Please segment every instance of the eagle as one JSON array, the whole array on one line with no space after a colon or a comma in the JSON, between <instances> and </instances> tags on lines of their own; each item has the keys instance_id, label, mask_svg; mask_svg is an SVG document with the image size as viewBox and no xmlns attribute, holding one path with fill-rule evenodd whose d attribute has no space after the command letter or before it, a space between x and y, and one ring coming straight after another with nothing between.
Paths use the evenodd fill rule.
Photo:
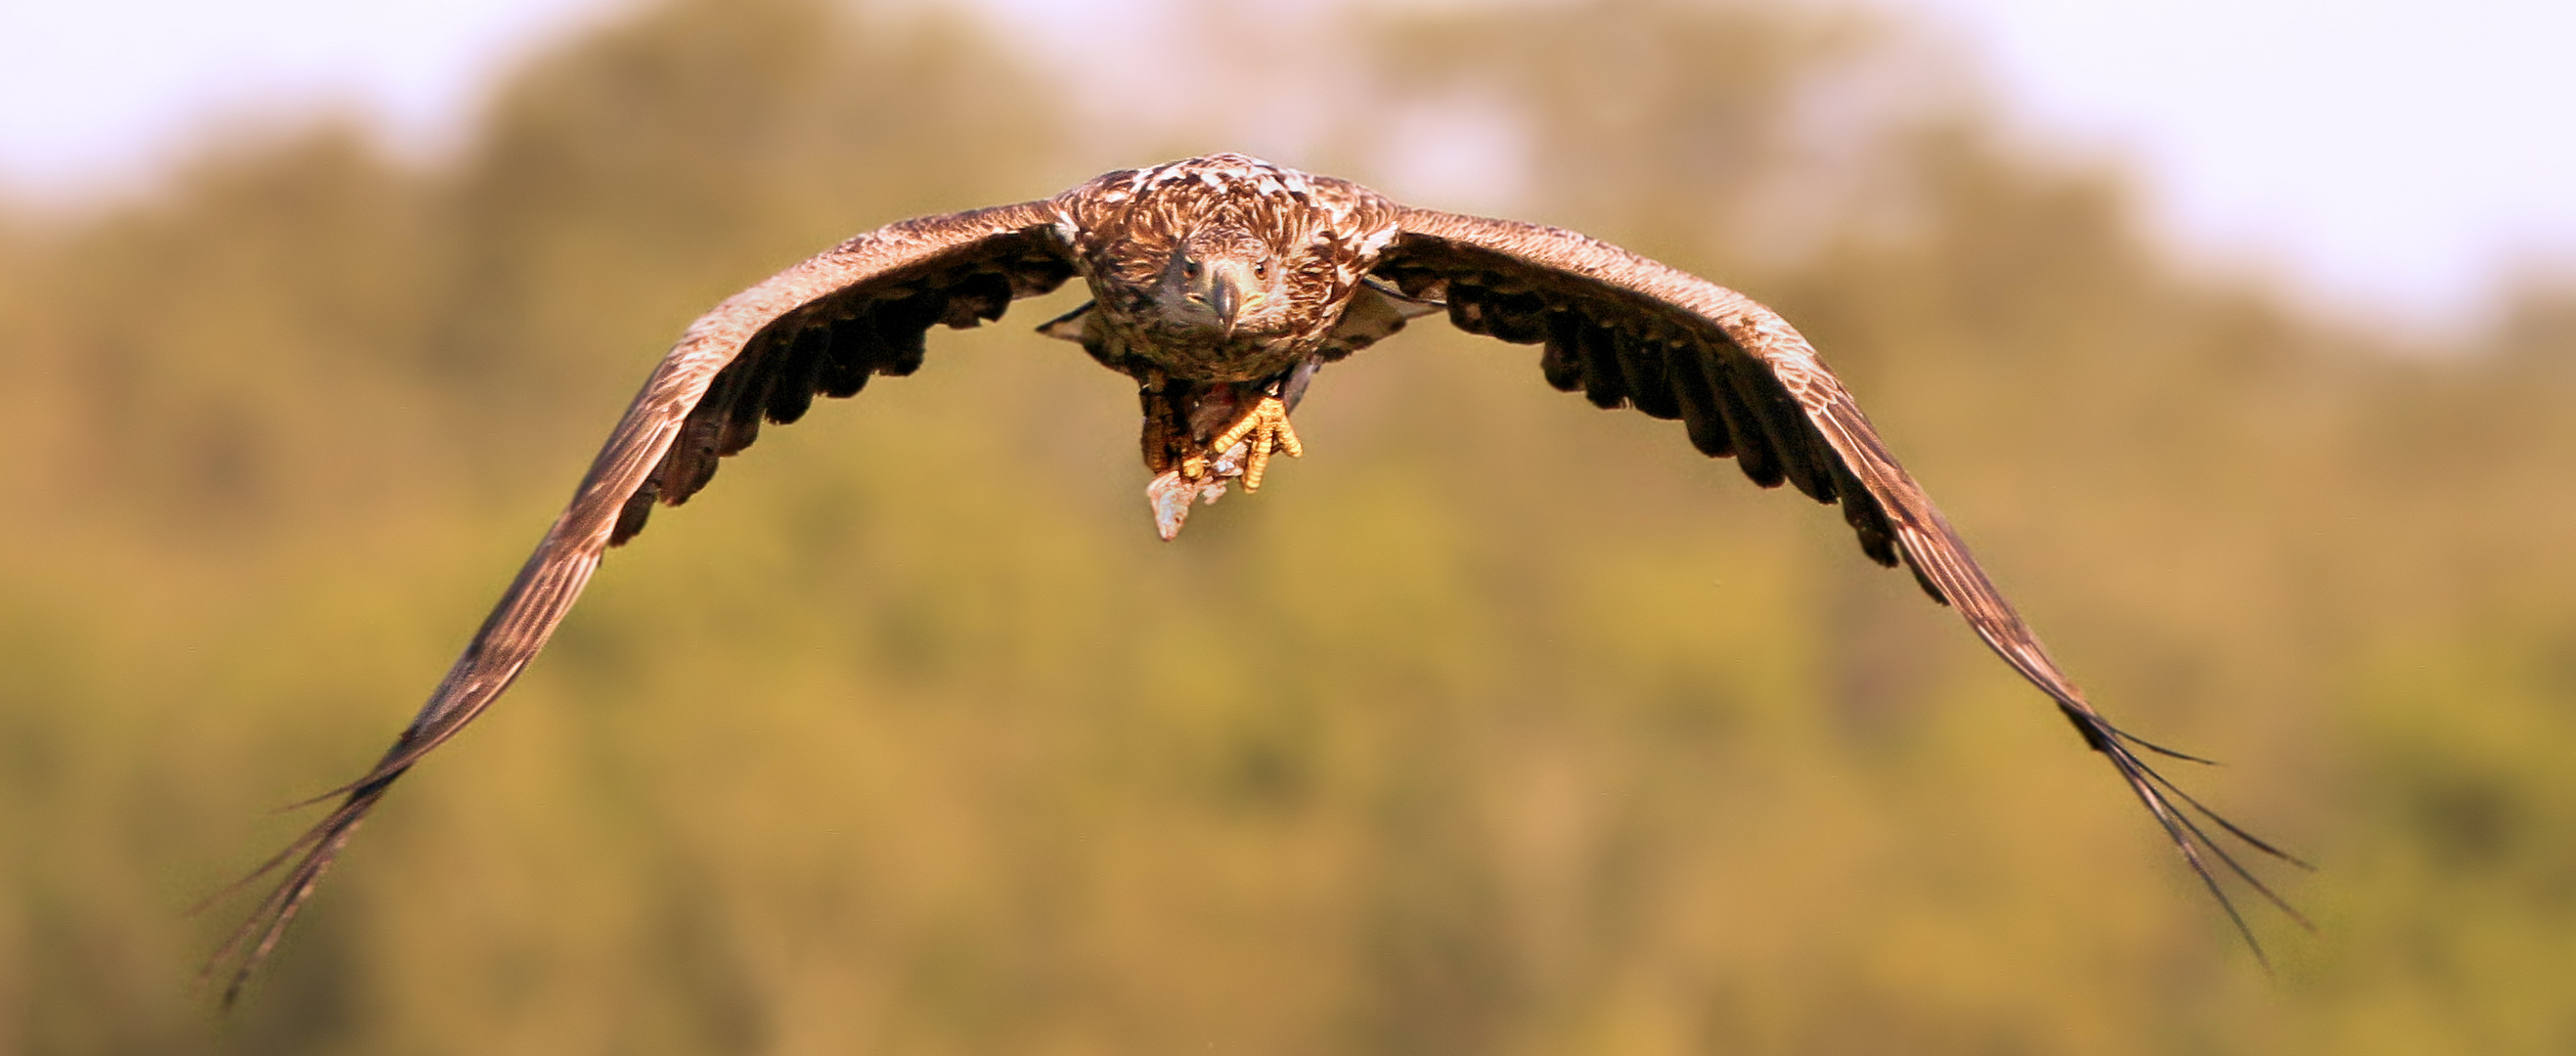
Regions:
<instances>
[{"instance_id":1,"label":"eagle","mask_svg":"<svg viewBox=\"0 0 2576 1056\"><path fill-rule=\"evenodd\" d=\"M1050 293L1079 276L1092 300L1040 327L1137 384L1148 501L1159 536L1174 539L1193 506L1259 487L1276 456L1303 454L1291 418L1317 371L1435 313L1462 331L1541 348L1539 371L1554 388L1683 424L1690 443L1709 457L1731 457L1757 486L1784 485L1841 511L1865 556L1883 566L1905 565L1932 600L1953 607L1992 651L2050 699L2090 748L2106 758L2259 959L2264 953L2211 862L2305 927L2308 922L2218 840L2220 833L2275 859L2307 866L2196 801L2151 765L2150 756L2206 762L2129 735L2104 717L2054 661L1805 338L1780 315L1737 292L1570 230L1406 206L1349 180L1303 173L1237 153L1223 153L1106 174L1051 198L898 222L848 240L726 299L691 324L646 380L557 519L421 710L368 772L308 803L338 802L310 829L216 899L283 870L280 879L208 961L208 977L230 969L222 1000L232 1004L362 823L397 780L491 706L542 649L607 553L640 533L656 505L682 505L768 424L796 423L818 397L850 398L879 376L908 376L923 363L931 327L967 328L1000 318L1013 300Z\"/></svg>"}]
</instances>

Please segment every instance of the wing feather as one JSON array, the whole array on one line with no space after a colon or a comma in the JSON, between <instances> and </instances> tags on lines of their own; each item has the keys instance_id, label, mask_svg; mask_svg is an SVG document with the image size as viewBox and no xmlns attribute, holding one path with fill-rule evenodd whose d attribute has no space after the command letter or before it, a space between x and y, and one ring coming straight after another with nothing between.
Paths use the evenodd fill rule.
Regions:
<instances>
[{"instance_id":1,"label":"wing feather","mask_svg":"<svg viewBox=\"0 0 2576 1056\"><path fill-rule=\"evenodd\" d=\"M1677 398L1674 394L1669 361L1673 348L1649 338L1641 338L1620 342L1617 346L1617 361L1632 405L1641 412L1658 419L1675 420L1682 417Z\"/></svg>"},{"instance_id":2,"label":"wing feather","mask_svg":"<svg viewBox=\"0 0 2576 1056\"><path fill-rule=\"evenodd\" d=\"M1552 314L1549 323L1549 334L1542 350L1541 365L1543 377L1553 387L1562 392L1574 392L1583 388L1586 342L1605 340L1607 336L1574 312Z\"/></svg>"},{"instance_id":3,"label":"wing feather","mask_svg":"<svg viewBox=\"0 0 2576 1056\"><path fill-rule=\"evenodd\" d=\"M1581 386L1586 398L1596 406L1606 409L1620 407L1629 397L1628 379L1621 363L1621 344L1634 341L1634 337L1605 327L1592 326L1584 329L1581 345Z\"/></svg>"},{"instance_id":4,"label":"wing feather","mask_svg":"<svg viewBox=\"0 0 2576 1056\"><path fill-rule=\"evenodd\" d=\"M1775 485L1784 479L1800 491L1821 502L1834 502L1834 495L1823 483L1821 455L1808 429L1798 418L1798 409L1780 390L1765 365L1740 348L1725 344L1713 350L1713 360L1723 372L1740 407L1777 456L1776 471L1770 483Z\"/></svg>"},{"instance_id":5,"label":"wing feather","mask_svg":"<svg viewBox=\"0 0 2576 1056\"><path fill-rule=\"evenodd\" d=\"M1582 235L1554 228L1407 207L1397 212L1398 235L1377 263L1374 274L1408 291L1445 291L1453 319L1472 332L1494 332L1496 289L1510 289L1576 321L1552 323L1547 375L1561 389L1575 379L1559 346L1581 351L1581 388L1605 408L1621 402L1596 374L1595 343L1559 340L1557 334L1678 332L1684 336L1666 357L1674 407L1655 402L1645 372L1622 367L1617 394L1651 413L1672 408L1690 425L1693 444L1715 456L1732 451L1749 477L1768 487L1787 480L1822 503L1840 500L1865 553L1884 565L1903 559L1929 595L1954 607L1989 648L2052 700L2093 749L2105 754L2260 960L2264 951L2211 867L2210 857L2303 927L2307 921L2212 838L2192 812L2266 855L2305 864L2254 837L2178 789L2144 759L2148 753L2191 759L2130 736L2100 716L1974 560L1964 542L1885 445L1846 389L1787 320L1741 294ZM1618 345L1620 363L1637 363L1624 336Z\"/></svg>"},{"instance_id":6,"label":"wing feather","mask_svg":"<svg viewBox=\"0 0 2576 1056\"><path fill-rule=\"evenodd\" d=\"M1766 489L1780 486L1785 480L1779 440L1756 409L1757 404L1747 399L1738 374L1726 356L1715 348L1695 347L1689 351L1703 371L1735 442L1740 470L1758 486Z\"/></svg>"},{"instance_id":7,"label":"wing feather","mask_svg":"<svg viewBox=\"0 0 2576 1056\"><path fill-rule=\"evenodd\" d=\"M1696 448L1709 457L1729 457L1736 454L1736 444L1723 407L1711 388L1707 355L1700 348L1685 348L1672 358L1674 388L1688 435Z\"/></svg>"},{"instance_id":8,"label":"wing feather","mask_svg":"<svg viewBox=\"0 0 2576 1056\"><path fill-rule=\"evenodd\" d=\"M567 506L419 713L366 775L319 798L340 800L326 817L257 870L214 896L219 899L283 868L284 876L209 961L208 975L230 968L223 999L233 1001L390 784L485 710L520 675L573 605L607 549L635 535L655 502L677 504L708 483L718 459L750 445L764 416L783 423L800 417L815 395L848 396L859 391L869 373L906 374L921 365L924 329L935 323L964 326L999 317L1011 298L1050 291L1075 272L1053 233L1054 204L1039 201L903 222L857 237L736 294L693 323L650 376L610 435Z\"/></svg>"}]
</instances>

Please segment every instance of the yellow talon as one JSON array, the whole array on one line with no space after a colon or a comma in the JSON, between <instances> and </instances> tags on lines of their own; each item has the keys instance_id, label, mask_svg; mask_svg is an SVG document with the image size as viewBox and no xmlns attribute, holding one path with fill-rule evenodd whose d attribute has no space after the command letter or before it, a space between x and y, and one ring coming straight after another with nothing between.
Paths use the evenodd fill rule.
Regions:
<instances>
[{"instance_id":1,"label":"yellow talon","mask_svg":"<svg viewBox=\"0 0 2576 1056\"><path fill-rule=\"evenodd\" d=\"M1270 456L1266 449L1256 446L1248 456L1243 478L1243 487L1247 494L1257 491Z\"/></svg>"},{"instance_id":2,"label":"yellow talon","mask_svg":"<svg viewBox=\"0 0 2576 1056\"><path fill-rule=\"evenodd\" d=\"M1275 396L1264 396L1251 411L1212 442L1211 450L1222 452L1241 442L1249 442L1242 481L1244 490L1249 493L1258 489L1273 451L1283 451L1292 457L1302 457L1302 445L1293 431L1284 403Z\"/></svg>"},{"instance_id":3,"label":"yellow talon","mask_svg":"<svg viewBox=\"0 0 2576 1056\"><path fill-rule=\"evenodd\" d=\"M1271 412L1278 402L1275 398L1265 396L1259 403L1211 443L1211 449L1221 451L1253 434L1262 424L1267 412Z\"/></svg>"}]
</instances>

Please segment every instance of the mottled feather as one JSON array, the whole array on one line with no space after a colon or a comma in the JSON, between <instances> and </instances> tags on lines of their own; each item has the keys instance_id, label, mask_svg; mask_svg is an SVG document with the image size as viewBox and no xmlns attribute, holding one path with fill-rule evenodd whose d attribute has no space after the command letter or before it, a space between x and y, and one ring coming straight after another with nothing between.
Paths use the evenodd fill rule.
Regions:
<instances>
[{"instance_id":1,"label":"mottled feather","mask_svg":"<svg viewBox=\"0 0 2576 1056\"><path fill-rule=\"evenodd\" d=\"M609 549L636 536L656 505L680 505L709 484L722 460L754 445L764 425L798 422L817 397L850 398L877 376L907 376L925 362L927 330L998 320L1009 303L1082 277L1094 301L1043 326L1136 382L1143 406L1141 446L1168 536L1190 504L1223 493L1220 476L1173 480L1172 464L1234 466L1235 453L1207 450L1211 439L1271 403L1293 410L1317 368L1392 335L1414 316L1443 311L1460 330L1538 346L1545 382L1607 408L1626 406L1683 423L1691 444L1712 457L1733 457L1757 485L1791 484L1819 502L1839 502L1866 555L1881 564L1906 563L1932 598L1953 605L1985 644L2054 701L2092 748L2105 754L2251 943L2253 938L2209 866L2211 857L2284 910L2289 909L2211 838L2192 812L2265 853L2287 857L2203 808L2148 765L2142 753L2164 752L2111 726L2061 671L1800 334L1776 314L1733 291L1570 231L1401 206L1351 182L1303 174L1240 155L1223 154L1107 174L1052 199L907 221L854 238L729 298L692 324L648 378L553 526L420 712L369 772L321 798L339 800L319 823L227 892L284 869L283 878L211 960L229 1002L268 954L357 828L395 780L491 705L541 649Z\"/></svg>"}]
</instances>

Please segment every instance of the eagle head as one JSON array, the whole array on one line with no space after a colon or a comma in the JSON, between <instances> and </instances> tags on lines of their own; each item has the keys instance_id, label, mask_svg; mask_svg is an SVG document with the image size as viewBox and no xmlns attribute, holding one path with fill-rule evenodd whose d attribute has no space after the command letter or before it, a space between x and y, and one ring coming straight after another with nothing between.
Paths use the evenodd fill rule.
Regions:
<instances>
[{"instance_id":1,"label":"eagle head","mask_svg":"<svg viewBox=\"0 0 2576 1056\"><path fill-rule=\"evenodd\" d=\"M1098 313L1078 336L1096 323L1100 344L1093 354L1133 374L1146 369L1193 381L1245 382L1272 378L1325 350L1373 256L1393 233L1393 206L1356 185L1309 176L1240 155L1218 154L1106 175L1050 203L1059 213L1058 230L1093 290Z\"/></svg>"},{"instance_id":2,"label":"eagle head","mask_svg":"<svg viewBox=\"0 0 2576 1056\"><path fill-rule=\"evenodd\" d=\"M1155 298L1167 321L1212 331L1227 339L1237 334L1266 335L1285 331L1291 307L1284 281L1289 270L1274 247L1249 229L1227 225L1194 230L1175 244L1155 286Z\"/></svg>"}]
</instances>

